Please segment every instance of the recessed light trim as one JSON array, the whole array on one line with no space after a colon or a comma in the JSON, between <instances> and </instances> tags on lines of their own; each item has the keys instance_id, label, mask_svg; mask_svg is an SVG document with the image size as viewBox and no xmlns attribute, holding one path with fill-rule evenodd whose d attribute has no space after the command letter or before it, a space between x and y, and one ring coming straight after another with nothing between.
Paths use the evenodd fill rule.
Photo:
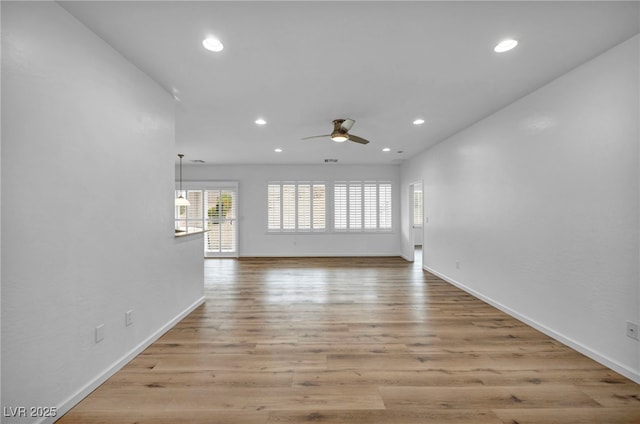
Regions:
<instances>
[{"instance_id":1,"label":"recessed light trim","mask_svg":"<svg viewBox=\"0 0 640 424\"><path fill-rule=\"evenodd\" d=\"M425 120L421 118L418 118L413 121L413 125L421 125L425 123Z\"/></svg>"},{"instance_id":2,"label":"recessed light trim","mask_svg":"<svg viewBox=\"0 0 640 424\"><path fill-rule=\"evenodd\" d=\"M387 147L386 147L381 150L384 152L390 152L391 149Z\"/></svg>"},{"instance_id":3,"label":"recessed light trim","mask_svg":"<svg viewBox=\"0 0 640 424\"><path fill-rule=\"evenodd\" d=\"M260 126L268 124L267 123L267 121L262 118L259 118L254 121L256 125L260 125Z\"/></svg>"},{"instance_id":4,"label":"recessed light trim","mask_svg":"<svg viewBox=\"0 0 640 424\"><path fill-rule=\"evenodd\" d=\"M278 153L282 153L283 151L284 150L280 148L276 148L275 147L274 152Z\"/></svg>"},{"instance_id":5,"label":"recessed light trim","mask_svg":"<svg viewBox=\"0 0 640 424\"><path fill-rule=\"evenodd\" d=\"M212 37L207 37L209 38L204 39L202 43L205 49L206 49L213 52L219 52L223 50L224 46L221 41L216 38Z\"/></svg>"},{"instance_id":6,"label":"recessed light trim","mask_svg":"<svg viewBox=\"0 0 640 424\"><path fill-rule=\"evenodd\" d=\"M514 39L506 39L504 40L503 40L494 47L494 51L497 53L501 53L509 51L516 47L518 45L518 41Z\"/></svg>"}]
</instances>

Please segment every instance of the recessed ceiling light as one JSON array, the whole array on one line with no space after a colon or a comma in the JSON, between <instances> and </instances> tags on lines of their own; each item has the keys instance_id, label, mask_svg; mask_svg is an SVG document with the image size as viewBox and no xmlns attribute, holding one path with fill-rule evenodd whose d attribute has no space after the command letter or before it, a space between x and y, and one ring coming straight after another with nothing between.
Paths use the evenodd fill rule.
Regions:
<instances>
[{"instance_id":1,"label":"recessed ceiling light","mask_svg":"<svg viewBox=\"0 0 640 424\"><path fill-rule=\"evenodd\" d=\"M389 152L391 149L387 147L386 147L381 150L384 152Z\"/></svg>"},{"instance_id":2,"label":"recessed ceiling light","mask_svg":"<svg viewBox=\"0 0 640 424\"><path fill-rule=\"evenodd\" d=\"M261 118L259 118L255 120L255 124L260 125L266 125L267 121Z\"/></svg>"},{"instance_id":3,"label":"recessed ceiling light","mask_svg":"<svg viewBox=\"0 0 640 424\"><path fill-rule=\"evenodd\" d=\"M212 37L207 37L209 38L204 39L202 43L205 49L210 50L208 51L218 52L222 51L224 47L220 40L217 39Z\"/></svg>"},{"instance_id":4,"label":"recessed ceiling light","mask_svg":"<svg viewBox=\"0 0 640 424\"><path fill-rule=\"evenodd\" d=\"M414 125L421 125L425 123L425 120L420 118L416 119L413 122Z\"/></svg>"},{"instance_id":5,"label":"recessed ceiling light","mask_svg":"<svg viewBox=\"0 0 640 424\"><path fill-rule=\"evenodd\" d=\"M273 150L275 151L273 152L279 153L283 152L283 149L279 148L277 148Z\"/></svg>"},{"instance_id":6,"label":"recessed ceiling light","mask_svg":"<svg viewBox=\"0 0 640 424\"><path fill-rule=\"evenodd\" d=\"M501 53L506 52L513 49L514 48L518 45L518 41L514 39L505 39L495 46L494 51L498 53Z\"/></svg>"}]
</instances>

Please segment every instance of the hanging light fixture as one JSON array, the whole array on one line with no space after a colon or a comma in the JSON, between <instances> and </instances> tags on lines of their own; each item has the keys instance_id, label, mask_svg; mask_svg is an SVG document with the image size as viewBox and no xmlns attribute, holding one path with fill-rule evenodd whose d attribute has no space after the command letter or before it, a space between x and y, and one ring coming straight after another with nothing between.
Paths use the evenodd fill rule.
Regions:
<instances>
[{"instance_id":1,"label":"hanging light fixture","mask_svg":"<svg viewBox=\"0 0 640 424\"><path fill-rule=\"evenodd\" d=\"M177 198L175 200L175 205L178 206L190 206L190 202L182 195L183 190L182 189L182 159L184 155L182 154L178 154L179 159L180 157L179 172L179 183L180 181L179 190L179 194Z\"/></svg>"}]
</instances>

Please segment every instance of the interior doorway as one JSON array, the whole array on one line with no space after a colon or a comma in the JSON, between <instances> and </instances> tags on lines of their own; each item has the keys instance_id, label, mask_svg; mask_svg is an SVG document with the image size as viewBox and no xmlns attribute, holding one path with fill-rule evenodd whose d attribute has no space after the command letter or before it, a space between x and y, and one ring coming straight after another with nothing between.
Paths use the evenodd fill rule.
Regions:
<instances>
[{"instance_id":1,"label":"interior doorway","mask_svg":"<svg viewBox=\"0 0 640 424\"><path fill-rule=\"evenodd\" d=\"M422 250L424 234L423 233L424 208L423 195L423 187L422 180L411 184L409 188L410 209L410 227L409 238L414 262L418 254L422 260Z\"/></svg>"}]
</instances>

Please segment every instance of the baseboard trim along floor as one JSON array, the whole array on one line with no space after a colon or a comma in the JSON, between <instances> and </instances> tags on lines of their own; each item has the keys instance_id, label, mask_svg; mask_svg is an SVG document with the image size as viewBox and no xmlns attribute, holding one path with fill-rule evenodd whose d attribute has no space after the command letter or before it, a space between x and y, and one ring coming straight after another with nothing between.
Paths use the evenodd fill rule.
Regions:
<instances>
[{"instance_id":1,"label":"baseboard trim along floor","mask_svg":"<svg viewBox=\"0 0 640 424\"><path fill-rule=\"evenodd\" d=\"M120 359L113 364L57 407L57 418L45 418L35 422L38 424L47 424L55 422L55 420L70 410L83 399L120 370L128 363L136 357L168 331L198 307L205 303L206 297L202 296L155 332L127 353Z\"/></svg>"}]
</instances>

